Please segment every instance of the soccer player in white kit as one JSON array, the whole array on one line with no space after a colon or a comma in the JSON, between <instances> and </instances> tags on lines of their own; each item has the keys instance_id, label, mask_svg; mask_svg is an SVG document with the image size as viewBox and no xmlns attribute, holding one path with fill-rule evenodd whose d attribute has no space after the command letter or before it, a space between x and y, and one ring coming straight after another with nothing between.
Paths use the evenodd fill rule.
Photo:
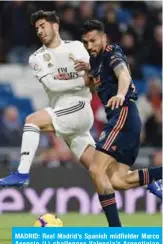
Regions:
<instances>
[{"instance_id":1,"label":"soccer player in white kit","mask_svg":"<svg viewBox=\"0 0 163 244\"><path fill-rule=\"evenodd\" d=\"M84 78L85 71L76 71L75 66L75 60L80 60L89 63L89 55L81 42L77 41L64 41L60 38L59 29L59 20L54 11L50 12L45 12L41 10L33 14L31 18L32 23L35 27L37 35L43 44L43 46L31 55L29 59L29 63L37 80L42 84L49 98L49 107L29 115L26 119L22 139L20 163L16 172L0 180L0 186L18 186L27 185L29 181L29 172L37 149L39 144L40 134L41 131L54 131L55 134L62 137L76 157L81 161L83 165L89 168L90 158L93 158L95 143L89 131L91 129L94 120L93 113L90 103L92 96L90 89L86 85ZM65 80L65 73L69 79ZM64 79L62 80L62 75Z\"/></svg>"}]
</instances>

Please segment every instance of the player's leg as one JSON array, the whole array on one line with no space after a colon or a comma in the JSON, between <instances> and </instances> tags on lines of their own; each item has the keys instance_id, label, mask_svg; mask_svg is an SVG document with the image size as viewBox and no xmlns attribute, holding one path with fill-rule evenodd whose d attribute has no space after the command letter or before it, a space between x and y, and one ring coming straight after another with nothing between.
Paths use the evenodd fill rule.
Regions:
<instances>
[{"instance_id":1,"label":"player's leg","mask_svg":"<svg viewBox=\"0 0 163 244\"><path fill-rule=\"evenodd\" d=\"M90 143L85 145L87 146L86 147L82 154L79 158L79 160L84 167L88 170L90 169L90 167L94 162L95 149L95 145L91 145ZM80 141L77 143L81 143Z\"/></svg>"},{"instance_id":2,"label":"player's leg","mask_svg":"<svg viewBox=\"0 0 163 244\"><path fill-rule=\"evenodd\" d=\"M40 131L45 131L48 126L51 125L52 125L52 121L51 117L48 112L44 109L43 109L32 114L27 117L25 123L23 133L21 149L21 156L20 163L18 169L19 172L22 173L29 173L30 168L35 154L39 144L40 135Z\"/></svg>"},{"instance_id":3,"label":"player's leg","mask_svg":"<svg viewBox=\"0 0 163 244\"><path fill-rule=\"evenodd\" d=\"M107 176L107 168L110 163L115 160L111 157L101 152L99 152L95 151L95 144L89 132L87 132L79 135L74 135L73 137L69 138L68 144L69 144L72 151L83 165L86 169L87 168L90 175L97 190L97 191L101 205L104 211L109 224L109 226L121 226L117 209L114 190L108 177Z\"/></svg>"},{"instance_id":4,"label":"player's leg","mask_svg":"<svg viewBox=\"0 0 163 244\"><path fill-rule=\"evenodd\" d=\"M147 185L155 181L162 179L162 166L155 166L157 167L152 167L130 171L126 176L126 181L128 185L129 188L128 189L132 188L131 185L135 185L139 186Z\"/></svg>"},{"instance_id":5,"label":"player's leg","mask_svg":"<svg viewBox=\"0 0 163 244\"><path fill-rule=\"evenodd\" d=\"M47 125L40 129L41 132L54 132L55 134L55 130L53 124L48 124L50 125Z\"/></svg>"},{"instance_id":6,"label":"player's leg","mask_svg":"<svg viewBox=\"0 0 163 244\"><path fill-rule=\"evenodd\" d=\"M114 188L107 174L107 169L111 167L109 166L113 164L117 161L113 157L108 155L103 152L99 151L96 150L94 157L94 163L90 165L89 171L93 181L96 187L99 198L99 200L104 211L110 227L116 227L121 226L121 223L118 212Z\"/></svg>"},{"instance_id":7,"label":"player's leg","mask_svg":"<svg viewBox=\"0 0 163 244\"><path fill-rule=\"evenodd\" d=\"M154 180L161 179L162 177L162 167L153 167L145 169L142 169L131 171L129 166L126 164L118 163L117 161L113 161L113 163L110 163L107 169L107 177L109 178L112 185L115 190L126 190L137 187L141 185L141 178L139 175L141 174L142 170L145 171L149 171L149 172L154 170L159 171L159 172ZM88 146L81 156L80 161L84 166L85 168L90 169L94 162L93 158L95 153L95 149L93 146L89 145ZM160 198L162 198L162 181L158 180L159 181L153 182L154 183L148 185L148 189L154 194ZM145 181L143 185L146 184ZM161 177L160 179L160 175L161 173Z\"/></svg>"},{"instance_id":8,"label":"player's leg","mask_svg":"<svg viewBox=\"0 0 163 244\"><path fill-rule=\"evenodd\" d=\"M154 181L161 179L162 179L162 168L161 166L148 168L144 169L140 169L132 171L129 170L129 166L122 163L115 162L117 163L114 164L110 166L112 167L108 168L107 174L113 185L116 190L125 190L140 186L149 184Z\"/></svg>"},{"instance_id":9,"label":"player's leg","mask_svg":"<svg viewBox=\"0 0 163 244\"><path fill-rule=\"evenodd\" d=\"M18 167L18 171L14 174L8 176L0 180L0 185L3 186L11 186L15 185L20 186L28 183L29 177L29 173L32 163L34 157L39 144L40 134L40 130L46 130L47 127L52 124L52 120L50 115L49 114L46 110L40 110L28 116L26 119L23 132L21 148L21 154L20 163Z\"/></svg>"},{"instance_id":10,"label":"player's leg","mask_svg":"<svg viewBox=\"0 0 163 244\"><path fill-rule=\"evenodd\" d=\"M110 168L108 168L108 170L107 174L115 190L126 190L140 186L147 185L149 185L148 189L154 194L160 198L162 198L162 190L161 181L157 181L161 179L162 179L162 166L153 167L131 171L129 171L129 166L125 164L116 162L117 163L112 164Z\"/></svg>"}]
</instances>

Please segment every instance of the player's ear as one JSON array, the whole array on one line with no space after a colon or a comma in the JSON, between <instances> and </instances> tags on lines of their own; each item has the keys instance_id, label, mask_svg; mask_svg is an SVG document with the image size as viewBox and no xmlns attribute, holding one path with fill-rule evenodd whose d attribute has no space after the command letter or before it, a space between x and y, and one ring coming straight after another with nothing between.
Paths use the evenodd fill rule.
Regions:
<instances>
[{"instance_id":1,"label":"player's ear","mask_svg":"<svg viewBox=\"0 0 163 244\"><path fill-rule=\"evenodd\" d=\"M107 41L107 35L104 33L102 37L102 38L104 45Z\"/></svg>"},{"instance_id":2,"label":"player's ear","mask_svg":"<svg viewBox=\"0 0 163 244\"><path fill-rule=\"evenodd\" d=\"M53 23L53 26L56 32L57 31L58 33L59 29L59 25L57 23Z\"/></svg>"}]
</instances>

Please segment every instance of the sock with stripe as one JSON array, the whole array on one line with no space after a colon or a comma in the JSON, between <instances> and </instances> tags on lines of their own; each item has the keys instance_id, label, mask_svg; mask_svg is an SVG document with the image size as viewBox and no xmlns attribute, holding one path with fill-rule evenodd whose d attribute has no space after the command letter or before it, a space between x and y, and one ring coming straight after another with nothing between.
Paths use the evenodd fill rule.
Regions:
<instances>
[{"instance_id":1,"label":"sock with stripe","mask_svg":"<svg viewBox=\"0 0 163 244\"><path fill-rule=\"evenodd\" d=\"M120 221L118 212L117 207L115 196L115 193L111 193L113 194L103 195L99 195L99 199L102 207L104 211L110 227L121 227L121 223Z\"/></svg>"},{"instance_id":2,"label":"sock with stripe","mask_svg":"<svg viewBox=\"0 0 163 244\"><path fill-rule=\"evenodd\" d=\"M142 185L147 185L151 183L153 182L151 181L155 181L161 179L162 179L162 166L155 166L157 167L152 167L144 169L142 169L138 170L139 178L139 183L142 187Z\"/></svg>"},{"instance_id":3,"label":"sock with stripe","mask_svg":"<svg viewBox=\"0 0 163 244\"><path fill-rule=\"evenodd\" d=\"M23 174L28 173L29 173L32 163L34 157L39 144L40 136L40 130L36 125L32 124L25 124L22 139L21 152L21 156L20 163L18 168L18 172Z\"/></svg>"}]
</instances>

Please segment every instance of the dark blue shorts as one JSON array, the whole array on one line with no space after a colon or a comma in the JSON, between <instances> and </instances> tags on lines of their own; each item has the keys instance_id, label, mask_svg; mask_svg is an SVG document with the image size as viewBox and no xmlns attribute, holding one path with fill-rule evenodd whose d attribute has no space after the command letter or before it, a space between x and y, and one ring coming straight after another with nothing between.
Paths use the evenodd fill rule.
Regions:
<instances>
[{"instance_id":1,"label":"dark blue shorts","mask_svg":"<svg viewBox=\"0 0 163 244\"><path fill-rule=\"evenodd\" d=\"M141 123L138 111L135 102L131 101L127 105L120 108L114 110L109 114L108 119L108 123L105 125L103 130L99 138L96 143L96 149L105 153L113 157L119 162L125 164L129 166L133 165L135 161L138 154L140 142L141 124Z\"/></svg>"}]
</instances>

